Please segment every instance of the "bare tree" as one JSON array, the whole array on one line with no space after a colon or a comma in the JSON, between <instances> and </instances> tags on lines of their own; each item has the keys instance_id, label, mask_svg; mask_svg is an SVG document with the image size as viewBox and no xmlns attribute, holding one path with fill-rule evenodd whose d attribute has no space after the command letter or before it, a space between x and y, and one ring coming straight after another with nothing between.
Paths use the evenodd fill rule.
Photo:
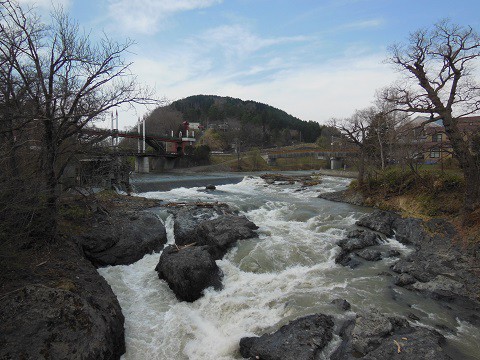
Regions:
<instances>
[{"instance_id":1,"label":"bare tree","mask_svg":"<svg viewBox=\"0 0 480 360\"><path fill-rule=\"evenodd\" d=\"M0 2L0 38L1 74L3 84L14 83L16 88L22 91L22 102L18 102L12 91L7 91L11 96L2 98L4 109L2 120L4 124L16 118L15 124L29 124L15 130L29 140L36 140L38 145L30 149L39 154L39 161L36 165L42 177L30 180L43 183L45 203L44 218L47 223L48 235L54 239L57 232L57 208L59 183L66 166L78 147L78 139L83 128L104 116L108 110L123 104L139 103L144 104L153 102L151 94L137 85L135 77L130 73L130 63L125 61L123 57L133 41L121 43L113 41L106 36L95 42L89 36L80 30L78 25L60 10L55 10L51 18L51 24L43 24L33 10L25 10L12 0ZM31 112L27 114L21 108L26 103Z\"/></svg>"},{"instance_id":2,"label":"bare tree","mask_svg":"<svg viewBox=\"0 0 480 360\"><path fill-rule=\"evenodd\" d=\"M463 134L460 124L462 117L477 113L480 109L480 87L475 78L474 67L480 56L480 39L476 31L469 27L452 24L446 19L435 24L432 28L419 30L411 34L406 43L392 46L390 50L391 56L389 61L400 69L405 76L403 81L383 91L382 98L395 105L396 109L410 113L428 114L430 119L425 122L431 122L441 119L452 146L454 155L458 160L463 171L466 185L465 189L464 210L469 213L480 207L480 154L472 144L472 134Z\"/></svg>"},{"instance_id":3,"label":"bare tree","mask_svg":"<svg viewBox=\"0 0 480 360\"><path fill-rule=\"evenodd\" d=\"M362 188L364 185L366 166L368 155L368 144L366 140L371 127L372 120L375 114L373 108L369 108L361 110L356 110L352 117L341 120L334 120L334 124L339 129L349 142L353 144L358 148L359 152L357 161L358 175L357 179L359 187Z\"/></svg>"}]
</instances>

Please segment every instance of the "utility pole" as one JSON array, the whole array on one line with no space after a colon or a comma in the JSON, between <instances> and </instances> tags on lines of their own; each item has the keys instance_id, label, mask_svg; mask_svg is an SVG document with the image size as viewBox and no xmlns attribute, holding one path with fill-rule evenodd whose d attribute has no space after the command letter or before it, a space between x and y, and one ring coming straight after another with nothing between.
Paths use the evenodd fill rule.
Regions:
<instances>
[{"instance_id":1,"label":"utility pole","mask_svg":"<svg viewBox=\"0 0 480 360\"><path fill-rule=\"evenodd\" d=\"M118 133L119 129L118 124L118 110L116 110L116 139L115 144L118 148L119 142L119 138Z\"/></svg>"},{"instance_id":2,"label":"utility pole","mask_svg":"<svg viewBox=\"0 0 480 360\"><path fill-rule=\"evenodd\" d=\"M141 133L140 125L141 127L141 123L140 116L137 120L137 130L139 137ZM137 152L140 153L141 149L141 145L140 136L137 140Z\"/></svg>"},{"instance_id":3,"label":"utility pole","mask_svg":"<svg viewBox=\"0 0 480 360\"><path fill-rule=\"evenodd\" d=\"M143 122L143 153L147 152L146 151L146 147L145 138L146 137L145 132L146 119L144 117Z\"/></svg>"},{"instance_id":4,"label":"utility pole","mask_svg":"<svg viewBox=\"0 0 480 360\"><path fill-rule=\"evenodd\" d=\"M115 143L114 145L115 140L114 135L114 115L112 111L111 116L111 146L114 147Z\"/></svg>"}]
</instances>

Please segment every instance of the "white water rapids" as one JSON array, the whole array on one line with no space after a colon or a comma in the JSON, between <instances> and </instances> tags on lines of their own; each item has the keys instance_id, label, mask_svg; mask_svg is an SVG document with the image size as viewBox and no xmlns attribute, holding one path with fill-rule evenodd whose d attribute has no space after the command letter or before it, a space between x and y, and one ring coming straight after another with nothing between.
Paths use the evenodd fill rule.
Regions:
<instances>
[{"instance_id":1,"label":"white water rapids","mask_svg":"<svg viewBox=\"0 0 480 360\"><path fill-rule=\"evenodd\" d=\"M438 305L400 288L390 287L391 279L387 276L378 274L388 269L395 259L366 263L354 270L335 264L334 259L340 248L335 245L368 209L324 200L317 198L318 193L343 189L350 180L326 177L320 185L297 191L300 185L268 186L258 177L247 177L239 183L218 186L214 192L203 192L201 188L178 188L168 191L142 193L138 195L170 201L214 201L225 202L238 210L259 226L259 238L242 241L217 263L223 272L223 290L206 289L204 297L192 303L178 301L165 282L159 279L154 269L159 259L159 254L152 254L129 266L106 267L98 271L109 283L117 296L125 316L126 348L125 360L162 359L241 359L238 349L240 338L271 332L291 320L307 314L322 313L338 316L353 316L353 313L372 306L383 312L404 316L411 312L420 318L418 323L427 326L439 324L458 331L460 335L448 335L450 340L461 345L467 354L480 353L477 329L445 314ZM173 219L165 210L157 210L166 226L169 242L173 242ZM342 313L330 302L338 298L347 299L352 305L352 312ZM383 248L394 248L403 253L411 251L393 239L387 239ZM331 347L324 352L326 359Z\"/></svg>"}]
</instances>

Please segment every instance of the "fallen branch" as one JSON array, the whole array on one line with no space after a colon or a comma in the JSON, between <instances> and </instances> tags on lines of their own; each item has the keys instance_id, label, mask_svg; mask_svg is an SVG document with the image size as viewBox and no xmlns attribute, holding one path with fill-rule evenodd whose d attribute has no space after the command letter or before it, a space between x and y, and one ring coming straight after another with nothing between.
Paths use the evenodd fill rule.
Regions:
<instances>
[{"instance_id":1,"label":"fallen branch","mask_svg":"<svg viewBox=\"0 0 480 360\"><path fill-rule=\"evenodd\" d=\"M397 353L401 353L401 347L399 343L395 340L393 340L397 347Z\"/></svg>"}]
</instances>

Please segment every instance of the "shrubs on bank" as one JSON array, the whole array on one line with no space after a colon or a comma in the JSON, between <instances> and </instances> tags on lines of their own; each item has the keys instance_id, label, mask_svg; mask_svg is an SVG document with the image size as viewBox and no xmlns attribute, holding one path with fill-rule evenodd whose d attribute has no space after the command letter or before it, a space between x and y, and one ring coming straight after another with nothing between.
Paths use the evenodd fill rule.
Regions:
<instances>
[{"instance_id":1,"label":"shrubs on bank","mask_svg":"<svg viewBox=\"0 0 480 360\"><path fill-rule=\"evenodd\" d=\"M417 170L403 169L397 167L393 167L385 170L369 174L365 179L363 188L359 190L357 180L351 183L350 187L362 193L373 204L380 207L391 209L399 206L399 202L393 199L408 198L407 205L415 208L422 213L419 215L432 216L436 216L450 214L457 214L460 210L463 197L463 192L465 184L463 176L459 171L451 170L442 171L439 169L429 168ZM395 210L405 210L400 208Z\"/></svg>"}]
</instances>

